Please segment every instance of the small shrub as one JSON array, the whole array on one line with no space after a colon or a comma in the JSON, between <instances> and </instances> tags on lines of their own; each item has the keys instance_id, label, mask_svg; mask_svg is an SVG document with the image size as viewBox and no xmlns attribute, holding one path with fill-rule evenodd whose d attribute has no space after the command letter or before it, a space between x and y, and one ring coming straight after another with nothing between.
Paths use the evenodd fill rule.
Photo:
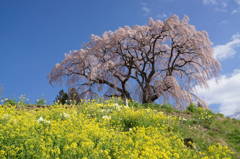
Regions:
<instances>
[{"instance_id":1,"label":"small shrub","mask_svg":"<svg viewBox=\"0 0 240 159\"><path fill-rule=\"evenodd\" d=\"M17 101L13 99L4 98L6 99L2 99L2 105L5 106L16 106L17 105Z\"/></svg>"},{"instance_id":2,"label":"small shrub","mask_svg":"<svg viewBox=\"0 0 240 159\"><path fill-rule=\"evenodd\" d=\"M128 104L129 104L129 107L133 107L136 108L143 107L143 105L142 105L137 102L133 100L130 100Z\"/></svg>"},{"instance_id":3,"label":"small shrub","mask_svg":"<svg viewBox=\"0 0 240 159\"><path fill-rule=\"evenodd\" d=\"M195 113L199 112L198 106L197 108L196 105L192 103L187 107L186 111L187 110L189 112Z\"/></svg>"},{"instance_id":4,"label":"small shrub","mask_svg":"<svg viewBox=\"0 0 240 159\"><path fill-rule=\"evenodd\" d=\"M36 101L36 105L43 106L46 104L46 100L44 99L37 99Z\"/></svg>"},{"instance_id":5,"label":"small shrub","mask_svg":"<svg viewBox=\"0 0 240 159\"><path fill-rule=\"evenodd\" d=\"M60 90L56 98L55 99L54 103L60 104L64 104L62 105L67 104L68 96L68 94L63 91L65 90Z\"/></svg>"},{"instance_id":6,"label":"small shrub","mask_svg":"<svg viewBox=\"0 0 240 159\"><path fill-rule=\"evenodd\" d=\"M162 109L166 112L169 113L177 111L172 105L168 104L163 104L159 107Z\"/></svg>"},{"instance_id":7,"label":"small shrub","mask_svg":"<svg viewBox=\"0 0 240 159\"><path fill-rule=\"evenodd\" d=\"M20 95L18 99L16 107L17 106L19 108L21 108L27 106L27 103L29 100L26 95Z\"/></svg>"}]
</instances>

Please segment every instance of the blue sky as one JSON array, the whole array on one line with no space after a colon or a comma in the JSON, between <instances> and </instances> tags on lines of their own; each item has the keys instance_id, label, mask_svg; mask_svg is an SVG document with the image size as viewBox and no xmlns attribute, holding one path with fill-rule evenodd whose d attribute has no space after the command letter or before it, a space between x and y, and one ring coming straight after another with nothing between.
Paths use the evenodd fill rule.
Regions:
<instances>
[{"instance_id":1,"label":"blue sky","mask_svg":"<svg viewBox=\"0 0 240 159\"><path fill-rule=\"evenodd\" d=\"M204 30L208 32L215 51L215 57L219 59L222 65L221 73L218 78L218 85L212 80L208 81L211 84L209 89L198 89L197 93L209 103L212 109L225 113L227 115L238 111L240 112L240 25L240 0L139 0L123 0L119 1L107 0L96 1L90 0L73 0L69 1L65 0L1 0L0 3L0 62L0 86L3 90L0 97L16 98L25 93L32 103L39 98L44 98L51 102L59 91L64 86L51 86L48 82L47 76L53 66L64 58L64 54L72 50L80 49L83 44L88 41L91 34L95 34L99 35L108 30L113 30L125 25L142 25L146 24L149 17L163 20L175 13L182 18L185 14L190 17L190 23L196 26L197 30Z\"/></svg>"}]
</instances>

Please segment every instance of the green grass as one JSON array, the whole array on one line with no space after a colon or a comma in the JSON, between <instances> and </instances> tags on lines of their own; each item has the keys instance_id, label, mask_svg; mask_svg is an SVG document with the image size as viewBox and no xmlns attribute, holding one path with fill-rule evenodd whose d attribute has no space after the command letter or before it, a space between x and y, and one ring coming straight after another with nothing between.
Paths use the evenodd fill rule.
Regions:
<instances>
[{"instance_id":1,"label":"green grass","mask_svg":"<svg viewBox=\"0 0 240 159\"><path fill-rule=\"evenodd\" d=\"M174 126L174 131L179 133L185 138L192 138L193 142L197 145L197 149L207 149L209 145L216 143L220 143L229 146L235 153L235 157L240 159L240 120L232 119L228 117L224 117L224 115L219 113L217 115L209 110L201 108L191 105L184 111L179 111L175 109L169 105L159 105L155 104L154 106L151 104L148 106L159 111L163 111L170 116L177 116L181 119L179 123Z\"/></svg>"}]
</instances>

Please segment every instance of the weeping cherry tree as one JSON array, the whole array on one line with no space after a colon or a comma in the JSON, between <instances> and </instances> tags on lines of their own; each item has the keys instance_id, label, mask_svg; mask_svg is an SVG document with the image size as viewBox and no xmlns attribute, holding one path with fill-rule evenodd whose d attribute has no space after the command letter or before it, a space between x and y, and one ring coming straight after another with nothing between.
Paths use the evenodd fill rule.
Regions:
<instances>
[{"instance_id":1,"label":"weeping cherry tree","mask_svg":"<svg viewBox=\"0 0 240 159\"><path fill-rule=\"evenodd\" d=\"M197 31L195 27L189 23L189 18L185 17L180 20L178 16L174 15L164 21L149 19L148 25L138 26L125 26L120 28L113 32L111 31L105 32L102 36L92 35L90 41L84 45L82 49L65 54L65 59L54 67L49 75L49 79L50 83L65 82L78 88L82 97L94 97L99 95L103 95L108 97L115 96L127 99L136 99L143 103L151 103L161 98L165 100L174 100L177 105L183 106L193 101L202 102L197 96L193 94L193 89L195 85L203 87L207 87L207 80L216 76L220 69L220 64L213 56L213 50L208 35L205 31Z\"/></svg>"}]
</instances>

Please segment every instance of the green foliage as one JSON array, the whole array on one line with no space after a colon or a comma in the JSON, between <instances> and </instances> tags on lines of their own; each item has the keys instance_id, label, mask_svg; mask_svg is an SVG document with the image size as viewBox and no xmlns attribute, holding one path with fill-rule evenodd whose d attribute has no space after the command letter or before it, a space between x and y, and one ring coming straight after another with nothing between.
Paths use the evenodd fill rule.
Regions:
<instances>
[{"instance_id":1,"label":"green foliage","mask_svg":"<svg viewBox=\"0 0 240 159\"><path fill-rule=\"evenodd\" d=\"M187 107L186 112L191 114L192 116L192 118L187 121L188 123L193 125L194 124L200 124L205 128L209 128L212 123L214 119L215 117L216 119L216 115L214 115L211 111L207 109L202 107L198 107L193 104L191 104Z\"/></svg>"},{"instance_id":2,"label":"green foliage","mask_svg":"<svg viewBox=\"0 0 240 159\"><path fill-rule=\"evenodd\" d=\"M68 99L68 94L63 91L65 90L60 90L54 102L60 104L66 104Z\"/></svg>"},{"instance_id":3,"label":"green foliage","mask_svg":"<svg viewBox=\"0 0 240 159\"><path fill-rule=\"evenodd\" d=\"M5 106L16 106L17 105L17 101L12 99L11 99L6 98L2 99L2 105Z\"/></svg>"},{"instance_id":4,"label":"green foliage","mask_svg":"<svg viewBox=\"0 0 240 159\"><path fill-rule=\"evenodd\" d=\"M198 106L197 108L196 105L192 103L187 107L186 111L187 109L188 112L197 113L199 112Z\"/></svg>"},{"instance_id":5,"label":"green foliage","mask_svg":"<svg viewBox=\"0 0 240 159\"><path fill-rule=\"evenodd\" d=\"M81 100L80 97L79 93L78 93L77 89L73 88L69 88L67 93L65 92L63 91L65 90L60 90L54 102L60 104L65 105L63 104L74 105L79 104Z\"/></svg>"},{"instance_id":6,"label":"green foliage","mask_svg":"<svg viewBox=\"0 0 240 159\"><path fill-rule=\"evenodd\" d=\"M232 144L237 145L236 147L237 151L240 151L240 130L239 129L235 129L228 134L229 138L229 140Z\"/></svg>"},{"instance_id":7,"label":"green foliage","mask_svg":"<svg viewBox=\"0 0 240 159\"><path fill-rule=\"evenodd\" d=\"M41 106L47 105L46 104L46 100L42 98L36 100L36 105Z\"/></svg>"},{"instance_id":8,"label":"green foliage","mask_svg":"<svg viewBox=\"0 0 240 159\"><path fill-rule=\"evenodd\" d=\"M26 106L29 99L25 96L27 95L20 95L18 99L19 100L5 98L1 99L1 102L3 106L16 106L20 108Z\"/></svg>"},{"instance_id":9,"label":"green foliage","mask_svg":"<svg viewBox=\"0 0 240 159\"><path fill-rule=\"evenodd\" d=\"M129 103L129 107L135 107L136 108L143 107L143 105L142 105L137 102L133 100L130 100Z\"/></svg>"},{"instance_id":10,"label":"green foliage","mask_svg":"<svg viewBox=\"0 0 240 159\"><path fill-rule=\"evenodd\" d=\"M68 91L68 104L79 104L80 100L80 97L78 92L76 88L70 88Z\"/></svg>"},{"instance_id":11,"label":"green foliage","mask_svg":"<svg viewBox=\"0 0 240 159\"><path fill-rule=\"evenodd\" d=\"M19 99L17 103L18 108L19 107L23 107L27 105L27 103L29 100L26 95L21 95L20 94Z\"/></svg>"},{"instance_id":12,"label":"green foliage","mask_svg":"<svg viewBox=\"0 0 240 159\"><path fill-rule=\"evenodd\" d=\"M169 104L163 104L159 107L164 111L168 113L177 112L179 111L171 105Z\"/></svg>"}]
</instances>

